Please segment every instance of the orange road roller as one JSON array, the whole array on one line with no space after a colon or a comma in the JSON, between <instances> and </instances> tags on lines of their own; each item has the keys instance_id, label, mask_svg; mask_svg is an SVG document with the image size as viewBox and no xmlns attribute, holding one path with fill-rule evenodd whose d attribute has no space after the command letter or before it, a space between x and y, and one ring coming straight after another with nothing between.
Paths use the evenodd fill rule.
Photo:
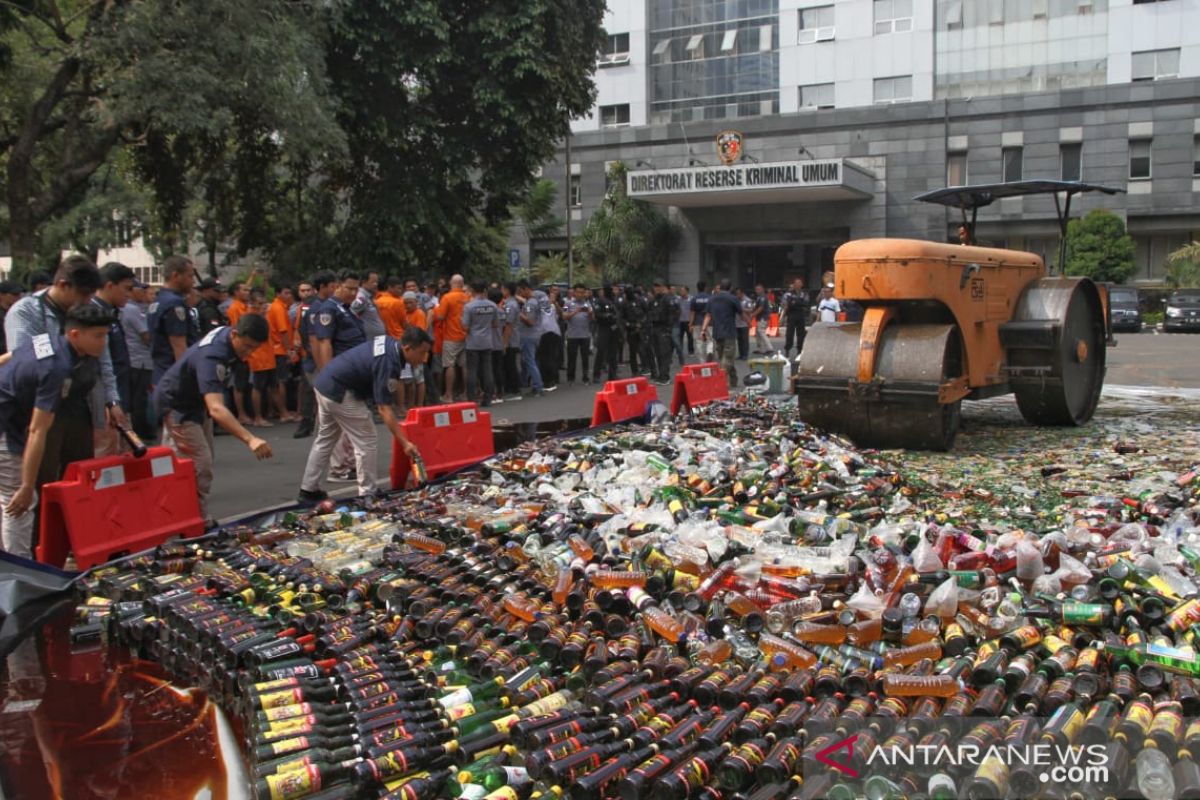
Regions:
<instances>
[{"instance_id":1,"label":"orange road roller","mask_svg":"<svg viewBox=\"0 0 1200 800\"><path fill-rule=\"evenodd\" d=\"M840 247L835 256L834 291L836 298L855 301L865 309L862 323L818 325L809 331L792 379L803 421L845 435L862 447L951 450L960 422L962 401L1014 393L1023 418L1036 425L1081 425L1093 416L1103 386L1107 346L1110 342L1106 289L1088 278L1049 276L1040 256L973 244L977 210L1001 198L1053 192L1063 237L1059 263L1064 263L1066 224L1073 195L1090 191L1112 194L1119 190L1092 184L1058 181L1024 181L1001 184L947 188L924 194L916 199L957 207L962 211L961 245L899 239L854 240Z\"/></svg>"}]
</instances>

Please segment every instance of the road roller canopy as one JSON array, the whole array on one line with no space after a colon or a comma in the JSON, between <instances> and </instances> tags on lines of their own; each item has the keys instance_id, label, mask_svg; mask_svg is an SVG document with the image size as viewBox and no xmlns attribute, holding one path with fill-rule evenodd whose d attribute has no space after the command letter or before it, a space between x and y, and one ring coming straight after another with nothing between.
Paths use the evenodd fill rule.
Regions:
<instances>
[{"instance_id":1,"label":"road roller canopy","mask_svg":"<svg viewBox=\"0 0 1200 800\"><path fill-rule=\"evenodd\" d=\"M1027 195L1067 193L1068 200L1075 194L1097 191L1111 195L1125 190L1079 181L1045 180L1027 180L1003 183L948 187L924 193L913 198L918 201L940 204L965 210L972 210L989 205L999 199Z\"/></svg>"}]
</instances>

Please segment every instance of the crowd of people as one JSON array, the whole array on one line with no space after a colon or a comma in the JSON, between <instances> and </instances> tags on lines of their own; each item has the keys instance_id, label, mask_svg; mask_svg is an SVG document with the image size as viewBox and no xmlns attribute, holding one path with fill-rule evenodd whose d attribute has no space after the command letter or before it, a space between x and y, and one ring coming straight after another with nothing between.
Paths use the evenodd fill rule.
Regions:
<instances>
[{"instance_id":1,"label":"crowd of people","mask_svg":"<svg viewBox=\"0 0 1200 800\"><path fill-rule=\"evenodd\" d=\"M0 313L3 319L0 362L0 528L4 550L23 555L31 553L38 487L60 478L66 464L157 439L194 462L201 513L206 517L213 472L213 437L219 431L238 438L259 460L273 456L271 446L255 430L295 422L294 438L314 437L300 485L299 500L319 501L327 480L356 483L361 493L376 491L376 422L382 422L411 456L418 455L399 426L409 408L468 399L484 406L541 396L561 386L641 375L666 385L676 363L717 359L737 386L737 361L749 359L751 329L755 330L755 354L774 351L766 332L774 314L785 333L784 356L801 349L810 317L831 321L842 311L826 286L815 307L798 277L779 298L759 285L750 293L723 281L713 290L653 282L651 287L532 286L529 282L468 284L460 274L427 283L373 272L323 271L293 285L268 280L257 270L227 287L211 277L197 281L195 265L182 255L163 262L161 287L146 286L122 263L97 266L81 255L65 258L54 274L34 274L28 292L12 281L0 281Z\"/></svg>"}]
</instances>

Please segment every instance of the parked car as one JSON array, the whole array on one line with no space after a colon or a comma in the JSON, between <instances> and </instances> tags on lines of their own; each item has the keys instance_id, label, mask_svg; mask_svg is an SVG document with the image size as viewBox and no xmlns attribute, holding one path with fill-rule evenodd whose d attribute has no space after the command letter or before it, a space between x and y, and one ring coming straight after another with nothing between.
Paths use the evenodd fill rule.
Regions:
<instances>
[{"instance_id":1,"label":"parked car","mask_svg":"<svg viewBox=\"0 0 1200 800\"><path fill-rule=\"evenodd\" d=\"M1143 322L1139 306L1138 290L1134 287L1118 286L1111 286L1109 290L1109 299L1111 327L1113 331L1139 332L1142 328Z\"/></svg>"},{"instance_id":2,"label":"parked car","mask_svg":"<svg viewBox=\"0 0 1200 800\"><path fill-rule=\"evenodd\" d=\"M1165 302L1164 331L1200 331L1200 289L1187 289L1173 292Z\"/></svg>"}]
</instances>

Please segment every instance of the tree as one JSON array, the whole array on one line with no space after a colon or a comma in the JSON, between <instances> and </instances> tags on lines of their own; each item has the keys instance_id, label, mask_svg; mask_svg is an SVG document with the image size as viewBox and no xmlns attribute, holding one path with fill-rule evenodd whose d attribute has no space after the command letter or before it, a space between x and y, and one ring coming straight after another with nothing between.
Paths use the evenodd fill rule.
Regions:
<instances>
[{"instance_id":1,"label":"tree","mask_svg":"<svg viewBox=\"0 0 1200 800\"><path fill-rule=\"evenodd\" d=\"M1165 279L1168 286L1178 289L1200 287L1200 242L1192 242L1171 252L1168 257Z\"/></svg>"},{"instance_id":2,"label":"tree","mask_svg":"<svg viewBox=\"0 0 1200 800\"><path fill-rule=\"evenodd\" d=\"M557 188L554 181L542 178L532 184L523 200L519 201L513 209L515 215L522 223L530 240L550 238L559 236L563 225L562 221L555 212L555 202L557 195Z\"/></svg>"},{"instance_id":3,"label":"tree","mask_svg":"<svg viewBox=\"0 0 1200 800\"><path fill-rule=\"evenodd\" d=\"M598 210L593 214L575 241L575 250L583 260L592 266L605 282L644 282L654 277L661 277L668 258L678 238L678 229L660 210L648 203L628 198L626 186L627 167L619 160L611 166L608 174L610 189Z\"/></svg>"},{"instance_id":4,"label":"tree","mask_svg":"<svg viewBox=\"0 0 1200 800\"><path fill-rule=\"evenodd\" d=\"M136 2L132 0L29 0L0 3L0 152L11 246L16 267L27 270L35 263L45 225L83 203L96 172L122 150L137 163L138 179L153 191L155 213L168 241L177 236L195 179L224 164L252 200L263 171L289 153L337 153L344 141L332 115L322 56L323 7L321 0L228 0Z\"/></svg>"},{"instance_id":5,"label":"tree","mask_svg":"<svg viewBox=\"0 0 1200 800\"><path fill-rule=\"evenodd\" d=\"M604 0L502 0L485 4L470 0L358 0L338 5L332 16L327 68L340 103L339 118L348 138L350 156L331 176L349 208L349 219L339 238L339 255L348 263L371 264L406 272L468 270L475 224L493 225L509 218L511 207L524 197L537 167L549 159L570 118L588 112L596 94L591 75L602 44Z\"/></svg>"},{"instance_id":6,"label":"tree","mask_svg":"<svg viewBox=\"0 0 1200 800\"><path fill-rule=\"evenodd\" d=\"M1135 273L1136 265L1134 257L1135 247L1132 238L1127 234L1124 223L1119 216L1105 209L1094 209L1080 219L1073 220L1068 224L1066 248L1066 275L1085 276L1098 281L1122 283Z\"/></svg>"}]
</instances>

